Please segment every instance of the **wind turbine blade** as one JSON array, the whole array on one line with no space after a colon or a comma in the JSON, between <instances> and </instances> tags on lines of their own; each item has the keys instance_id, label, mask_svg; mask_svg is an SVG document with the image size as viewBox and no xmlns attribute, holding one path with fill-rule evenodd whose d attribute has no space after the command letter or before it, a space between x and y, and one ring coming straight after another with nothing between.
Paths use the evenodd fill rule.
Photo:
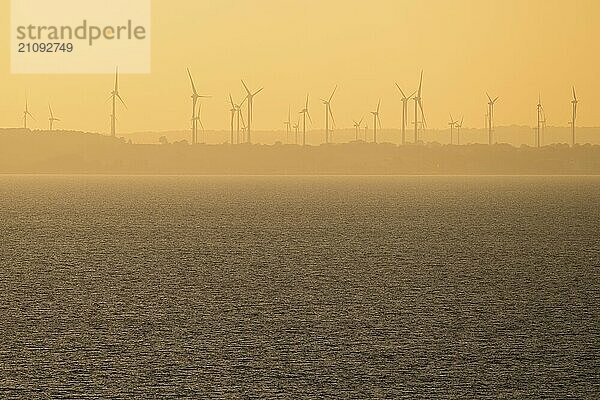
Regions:
<instances>
[{"instance_id":1,"label":"wind turbine blade","mask_svg":"<svg viewBox=\"0 0 600 400\"><path fill-rule=\"evenodd\" d=\"M51 118L54 118L53 113L51 107L51 106L52 105L48 104L50 115Z\"/></svg>"},{"instance_id":2,"label":"wind turbine blade","mask_svg":"<svg viewBox=\"0 0 600 400\"><path fill-rule=\"evenodd\" d=\"M381 98L378 102L377 111L378 114L380 110L381 100Z\"/></svg>"},{"instance_id":3,"label":"wind turbine blade","mask_svg":"<svg viewBox=\"0 0 600 400\"><path fill-rule=\"evenodd\" d=\"M576 101L578 101L576 94L576 91L574 86L573 89L573 97L574 101L578 102Z\"/></svg>"},{"instance_id":4,"label":"wind turbine blade","mask_svg":"<svg viewBox=\"0 0 600 400\"><path fill-rule=\"evenodd\" d=\"M493 103L496 103L499 98L500 97L496 97L493 101Z\"/></svg>"},{"instance_id":5,"label":"wind turbine blade","mask_svg":"<svg viewBox=\"0 0 600 400\"><path fill-rule=\"evenodd\" d=\"M116 94L117 97L121 102L126 109L128 108L124 101L119 94Z\"/></svg>"},{"instance_id":6,"label":"wind turbine blade","mask_svg":"<svg viewBox=\"0 0 600 400\"><path fill-rule=\"evenodd\" d=\"M399 90L403 97L404 98L406 98L405 94L401 88L398 84L399 83L395 83L396 86Z\"/></svg>"},{"instance_id":7,"label":"wind turbine blade","mask_svg":"<svg viewBox=\"0 0 600 400\"><path fill-rule=\"evenodd\" d=\"M251 96L251 93L244 81L243 80L241 81L245 89L249 96L250 94Z\"/></svg>"},{"instance_id":8,"label":"wind turbine blade","mask_svg":"<svg viewBox=\"0 0 600 400\"><path fill-rule=\"evenodd\" d=\"M329 108L329 113L333 123L334 128L335 127L335 123L336 124L334 116L331 109L331 105Z\"/></svg>"},{"instance_id":9,"label":"wind turbine blade","mask_svg":"<svg viewBox=\"0 0 600 400\"><path fill-rule=\"evenodd\" d=\"M230 92L229 97L230 103L233 109L234 107L235 109L235 105L233 101L231 93Z\"/></svg>"},{"instance_id":10,"label":"wind turbine blade","mask_svg":"<svg viewBox=\"0 0 600 400\"><path fill-rule=\"evenodd\" d=\"M487 98L488 96L489 102L493 102L492 101L491 97L488 92L486 92L486 93Z\"/></svg>"},{"instance_id":11,"label":"wind turbine blade","mask_svg":"<svg viewBox=\"0 0 600 400\"><path fill-rule=\"evenodd\" d=\"M361 125L364 119L364 116L363 116L360 121L359 124L360 125Z\"/></svg>"},{"instance_id":12,"label":"wind turbine blade","mask_svg":"<svg viewBox=\"0 0 600 400\"><path fill-rule=\"evenodd\" d=\"M420 101L418 102L420 109L422 118L424 126L427 127L427 125L426 120L422 103L422 101Z\"/></svg>"},{"instance_id":13,"label":"wind turbine blade","mask_svg":"<svg viewBox=\"0 0 600 400\"><path fill-rule=\"evenodd\" d=\"M305 108L308 109L309 103L309 96L307 93L306 104Z\"/></svg>"},{"instance_id":14,"label":"wind turbine blade","mask_svg":"<svg viewBox=\"0 0 600 400\"><path fill-rule=\"evenodd\" d=\"M118 92L118 67L116 67L115 80L115 92Z\"/></svg>"},{"instance_id":15,"label":"wind turbine blade","mask_svg":"<svg viewBox=\"0 0 600 400\"><path fill-rule=\"evenodd\" d=\"M197 95L197 91L194 83L193 78L189 69L188 67L187 69L188 75L190 80L194 96L195 95Z\"/></svg>"},{"instance_id":16,"label":"wind turbine blade","mask_svg":"<svg viewBox=\"0 0 600 400\"><path fill-rule=\"evenodd\" d=\"M264 90L264 88L262 88L260 89L253 94L252 96L255 96Z\"/></svg>"},{"instance_id":17,"label":"wind turbine blade","mask_svg":"<svg viewBox=\"0 0 600 400\"><path fill-rule=\"evenodd\" d=\"M337 84L329 99L329 102L331 102L338 88Z\"/></svg>"},{"instance_id":18,"label":"wind turbine blade","mask_svg":"<svg viewBox=\"0 0 600 400\"><path fill-rule=\"evenodd\" d=\"M423 71L421 71L420 81L419 86L418 93L419 97L421 97L422 89L423 75Z\"/></svg>"},{"instance_id":19,"label":"wind turbine blade","mask_svg":"<svg viewBox=\"0 0 600 400\"><path fill-rule=\"evenodd\" d=\"M310 114L307 108L306 113L309 118L310 123L312 124L313 122Z\"/></svg>"},{"instance_id":20,"label":"wind turbine blade","mask_svg":"<svg viewBox=\"0 0 600 400\"><path fill-rule=\"evenodd\" d=\"M377 118L378 124L380 129L382 129L381 121L379 115L380 114L377 114Z\"/></svg>"}]
</instances>

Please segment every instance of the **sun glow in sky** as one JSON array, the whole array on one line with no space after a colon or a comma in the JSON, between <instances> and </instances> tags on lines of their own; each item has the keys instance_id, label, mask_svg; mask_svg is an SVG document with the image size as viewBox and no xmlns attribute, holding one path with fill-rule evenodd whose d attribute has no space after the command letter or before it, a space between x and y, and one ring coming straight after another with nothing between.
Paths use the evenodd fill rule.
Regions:
<instances>
[{"instance_id":1,"label":"sun glow in sky","mask_svg":"<svg viewBox=\"0 0 600 400\"><path fill-rule=\"evenodd\" d=\"M576 85L580 99L579 126L600 126L600 80L597 75L600 70L600 3L596 0L489 0L377 0L369 1L341 0L221 0L217 1L157 0L152 3L152 73L148 75L122 75L121 93L130 108L119 115L120 131L183 130L189 127L190 90L185 68L190 66L200 92L212 95L202 108L206 129L229 129L228 93L241 100L243 89L239 79L244 79L252 89L266 88L255 100L255 129L282 129L289 105L296 116L308 91L311 96L311 111L316 127L322 128L325 108L318 99L328 96L337 83L339 89L332 104L338 127L352 127L352 120L368 114L382 98L381 120L385 128L399 128L401 100L394 82L411 92L417 87L419 71L424 70L423 101L430 128L446 128L450 113L464 116L466 127L483 127L486 103L485 92L500 97L496 110L496 125L535 124L537 98L540 91L548 118L548 125L566 126L570 117L570 86ZM10 1L0 1L0 47L5 49L0 57L0 127L20 126L26 91L35 121L31 122L33 128L47 128L47 103L51 103L64 128L104 132L109 129L109 97L113 77L108 75L11 75L9 47Z\"/></svg>"}]
</instances>

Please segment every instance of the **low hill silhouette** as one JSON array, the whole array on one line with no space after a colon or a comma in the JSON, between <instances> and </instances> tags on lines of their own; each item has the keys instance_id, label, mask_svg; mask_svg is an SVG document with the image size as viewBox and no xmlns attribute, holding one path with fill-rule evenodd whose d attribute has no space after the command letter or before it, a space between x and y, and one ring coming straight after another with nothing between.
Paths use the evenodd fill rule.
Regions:
<instances>
[{"instance_id":1,"label":"low hill silhouette","mask_svg":"<svg viewBox=\"0 0 600 400\"><path fill-rule=\"evenodd\" d=\"M303 147L278 143L273 145L190 145L185 141L161 144L133 144L127 140L90 133L70 131L33 131L21 129L0 129L0 173L5 174L230 174L242 175L247 174L347 174L358 175L433 174L500 175L509 174L600 175L600 145L579 145L572 148L566 145L552 145L539 149L526 146L516 147L508 145L479 145L452 146L436 144L398 146L393 144L377 144L358 142Z\"/></svg>"}]
</instances>

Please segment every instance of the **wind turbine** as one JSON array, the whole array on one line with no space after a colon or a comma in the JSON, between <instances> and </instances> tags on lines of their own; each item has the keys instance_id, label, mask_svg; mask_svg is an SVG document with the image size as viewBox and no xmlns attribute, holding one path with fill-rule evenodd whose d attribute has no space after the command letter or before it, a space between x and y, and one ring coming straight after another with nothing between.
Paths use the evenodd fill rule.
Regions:
<instances>
[{"instance_id":1,"label":"wind turbine","mask_svg":"<svg viewBox=\"0 0 600 400\"><path fill-rule=\"evenodd\" d=\"M305 108L299 112L303 115L303 146L306 146L306 117L308 116L310 122L312 123L312 119L309 112L309 95L307 94L306 102L305 104Z\"/></svg>"},{"instance_id":2,"label":"wind turbine","mask_svg":"<svg viewBox=\"0 0 600 400\"><path fill-rule=\"evenodd\" d=\"M298 141L299 127L299 116L297 121L293 126L293 127L295 131L295 144L298 145Z\"/></svg>"},{"instance_id":3,"label":"wind turbine","mask_svg":"<svg viewBox=\"0 0 600 400\"><path fill-rule=\"evenodd\" d=\"M234 126L237 109L234 103L230 92L229 97L229 98L231 106L230 113L231 111L230 128L230 144L233 145L234 143L234 132L235 128Z\"/></svg>"},{"instance_id":4,"label":"wind turbine","mask_svg":"<svg viewBox=\"0 0 600 400\"><path fill-rule=\"evenodd\" d=\"M457 133L457 145L460 145L460 131L463 125L464 119L464 117L461 117L461 121L460 123L456 123Z\"/></svg>"},{"instance_id":5,"label":"wind turbine","mask_svg":"<svg viewBox=\"0 0 600 400\"><path fill-rule=\"evenodd\" d=\"M408 103L417 92L416 91L411 94L411 95L407 97L397 82L396 85L402 96L403 107L402 114L402 132L401 130L402 138L402 145L406 145L406 122L408 118Z\"/></svg>"},{"instance_id":6,"label":"wind turbine","mask_svg":"<svg viewBox=\"0 0 600 400\"><path fill-rule=\"evenodd\" d=\"M118 67L116 68L114 89L111 93L109 100L112 100L111 128L111 136L114 137L116 136L116 100L119 99L119 100L127 110L127 107L119 92L118 71Z\"/></svg>"},{"instance_id":7,"label":"wind turbine","mask_svg":"<svg viewBox=\"0 0 600 400\"><path fill-rule=\"evenodd\" d=\"M244 81L243 80L241 81L247 93L248 107L248 111L247 134L247 139L248 143L251 143L251 128L253 120L253 105L254 97L261 92L264 88L262 88L253 93L250 91Z\"/></svg>"},{"instance_id":8,"label":"wind turbine","mask_svg":"<svg viewBox=\"0 0 600 400\"><path fill-rule=\"evenodd\" d=\"M423 75L423 71L421 71L421 74L419 86L417 94L413 99L415 102L415 113L414 118L415 128L414 132L415 136L415 143L418 143L418 135L419 121L418 114L419 108L421 112L422 126L427 127L422 103L422 89Z\"/></svg>"},{"instance_id":9,"label":"wind turbine","mask_svg":"<svg viewBox=\"0 0 600 400\"><path fill-rule=\"evenodd\" d=\"M199 125L202 130L203 137L206 142L205 130L201 119L201 109L202 103L198 103L198 110L196 115L193 119L193 123L197 126L196 127ZM195 144L197 142L196 140Z\"/></svg>"},{"instance_id":10,"label":"wind turbine","mask_svg":"<svg viewBox=\"0 0 600 400\"><path fill-rule=\"evenodd\" d=\"M50 104L48 105L49 109L50 116L49 119L49 130L52 131L53 129L53 124L54 122L58 122L61 120L59 119L54 117L54 115Z\"/></svg>"},{"instance_id":11,"label":"wind turbine","mask_svg":"<svg viewBox=\"0 0 600 400\"><path fill-rule=\"evenodd\" d=\"M335 120L333 114L331 110L331 102L337 90L338 86L337 85L329 98L329 100L321 99L326 108L325 112L326 116L325 120L326 122L325 133L326 143L327 143L331 142L330 141L329 118L331 117L333 123L335 126Z\"/></svg>"},{"instance_id":12,"label":"wind turbine","mask_svg":"<svg viewBox=\"0 0 600 400\"><path fill-rule=\"evenodd\" d=\"M540 148L542 145L542 133L544 129L545 122L544 109L541 102L541 93L538 98L537 111L537 120L536 139L535 141L536 147Z\"/></svg>"},{"instance_id":13,"label":"wind turbine","mask_svg":"<svg viewBox=\"0 0 600 400\"><path fill-rule=\"evenodd\" d=\"M35 119L31 113L30 112L28 106L28 99L26 98L25 110L24 111L23 115L24 125L24 129L27 129L27 122L28 116L35 120Z\"/></svg>"},{"instance_id":14,"label":"wind turbine","mask_svg":"<svg viewBox=\"0 0 600 400\"><path fill-rule=\"evenodd\" d=\"M577 110L578 102L579 102L576 94L575 87L573 87L573 100L571 101L572 105L572 118L571 122L572 132L572 146L575 146L576 142L576 126Z\"/></svg>"},{"instance_id":15,"label":"wind turbine","mask_svg":"<svg viewBox=\"0 0 600 400\"><path fill-rule=\"evenodd\" d=\"M458 121L454 121L454 120L451 114L450 115L450 121L448 124L450 127L450 144L451 146L454 142L454 127L457 125Z\"/></svg>"},{"instance_id":16,"label":"wind turbine","mask_svg":"<svg viewBox=\"0 0 600 400\"><path fill-rule=\"evenodd\" d=\"M374 143L377 143L377 126L379 125L380 130L381 128L381 122L379 116L380 107L381 103L381 100L379 100L376 111L372 112L374 119L373 133Z\"/></svg>"},{"instance_id":17,"label":"wind turbine","mask_svg":"<svg viewBox=\"0 0 600 400\"><path fill-rule=\"evenodd\" d=\"M288 117L284 124L286 128L286 143L289 143L290 139L290 135L292 126L291 119L291 108L289 105L288 110Z\"/></svg>"},{"instance_id":18,"label":"wind turbine","mask_svg":"<svg viewBox=\"0 0 600 400\"><path fill-rule=\"evenodd\" d=\"M240 105L234 103L230 94L230 99L232 106L232 107L235 111L236 123L236 144L240 144L241 137L240 136L240 126L241 128L240 119L245 127L245 124L241 110L243 105L246 101L247 97L243 99L242 103L238 104Z\"/></svg>"},{"instance_id":19,"label":"wind turbine","mask_svg":"<svg viewBox=\"0 0 600 400\"><path fill-rule=\"evenodd\" d=\"M192 102L192 119L191 117L192 125L192 144L196 144L197 140L197 123L199 119L196 116L196 107L199 99L204 98L208 98L211 96L203 95L199 95L196 89L192 75L188 67L187 70L191 85L192 89L192 96L191 94Z\"/></svg>"},{"instance_id":20,"label":"wind turbine","mask_svg":"<svg viewBox=\"0 0 600 400\"><path fill-rule=\"evenodd\" d=\"M489 145L492 145L493 139L493 126L494 110L495 104L499 98L500 97L496 97L493 101L490 95L486 92L489 101L488 104L488 139Z\"/></svg>"},{"instance_id":21,"label":"wind turbine","mask_svg":"<svg viewBox=\"0 0 600 400\"><path fill-rule=\"evenodd\" d=\"M359 139L359 135L361 127L361 125L364 119L364 117L362 117L359 122L353 121L354 122L355 132L355 141L358 141Z\"/></svg>"}]
</instances>

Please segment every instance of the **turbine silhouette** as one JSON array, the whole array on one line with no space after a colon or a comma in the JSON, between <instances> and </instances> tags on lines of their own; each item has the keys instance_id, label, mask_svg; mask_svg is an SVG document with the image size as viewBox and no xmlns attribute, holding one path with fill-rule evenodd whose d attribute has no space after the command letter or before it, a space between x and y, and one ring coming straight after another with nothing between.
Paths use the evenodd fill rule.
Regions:
<instances>
[{"instance_id":1,"label":"turbine silhouette","mask_svg":"<svg viewBox=\"0 0 600 400\"><path fill-rule=\"evenodd\" d=\"M359 122L353 121L354 122L355 132L355 141L358 141L362 122L363 122L364 118L365 117L362 117Z\"/></svg>"},{"instance_id":2,"label":"turbine silhouette","mask_svg":"<svg viewBox=\"0 0 600 400\"><path fill-rule=\"evenodd\" d=\"M402 145L406 145L406 128L408 116L408 103L418 91L413 92L410 96L407 97L397 82L396 85L402 96L403 107L402 112L402 118L401 139Z\"/></svg>"},{"instance_id":3,"label":"turbine silhouette","mask_svg":"<svg viewBox=\"0 0 600 400\"><path fill-rule=\"evenodd\" d=\"M249 89L244 81L242 80L242 84L247 93L248 109L247 135L247 142L251 144L251 131L253 120L253 111L254 97L261 92L265 88L262 88L253 93Z\"/></svg>"},{"instance_id":4,"label":"turbine silhouette","mask_svg":"<svg viewBox=\"0 0 600 400\"><path fill-rule=\"evenodd\" d=\"M487 112L488 120L488 144L491 145L493 144L493 137L494 117L494 111L495 103L498 101L499 97L496 97L496 98L492 100L491 96L486 92L489 101L488 104L488 114Z\"/></svg>"},{"instance_id":5,"label":"turbine silhouette","mask_svg":"<svg viewBox=\"0 0 600 400\"><path fill-rule=\"evenodd\" d=\"M49 119L49 130L52 131L53 131L53 123L56 122L60 122L60 119L54 117L53 111L50 104L48 104L50 116Z\"/></svg>"},{"instance_id":6,"label":"turbine silhouette","mask_svg":"<svg viewBox=\"0 0 600 400\"><path fill-rule=\"evenodd\" d=\"M454 120L451 114L450 115L450 121L448 124L450 127L450 145L453 145L454 141L454 129L456 125L458 122Z\"/></svg>"},{"instance_id":7,"label":"turbine silhouette","mask_svg":"<svg viewBox=\"0 0 600 400\"><path fill-rule=\"evenodd\" d=\"M297 121L293 126L293 127L295 131L295 145L298 145L299 127L299 118L300 118L299 116Z\"/></svg>"},{"instance_id":8,"label":"turbine silhouette","mask_svg":"<svg viewBox=\"0 0 600 400\"><path fill-rule=\"evenodd\" d=\"M573 100L571 101L572 105L572 118L571 122L572 132L572 146L575 146L576 142L576 128L577 110L578 104L579 102L576 93L575 88L574 86L572 90L573 92Z\"/></svg>"},{"instance_id":9,"label":"turbine silhouette","mask_svg":"<svg viewBox=\"0 0 600 400\"><path fill-rule=\"evenodd\" d=\"M116 100L118 99L127 110L127 107L119 92L118 68L117 66L115 74L115 81L114 88L108 100L112 100L111 128L111 136L116 138L116 123L117 119L116 114Z\"/></svg>"},{"instance_id":10,"label":"turbine silhouette","mask_svg":"<svg viewBox=\"0 0 600 400\"><path fill-rule=\"evenodd\" d=\"M27 129L27 123L28 117L31 117L34 121L35 119L31 113L30 113L28 105L28 100L26 96L26 100L25 109L23 113L24 129Z\"/></svg>"},{"instance_id":11,"label":"turbine silhouette","mask_svg":"<svg viewBox=\"0 0 600 400\"><path fill-rule=\"evenodd\" d=\"M191 144L197 144L198 120L199 120L196 115L197 104L199 99L204 98L208 98L211 96L203 95L199 95L196 88L192 75L189 68L187 70L188 76L191 84L192 92L191 99L192 97L192 115L191 119L192 125L192 135Z\"/></svg>"},{"instance_id":12,"label":"turbine silhouette","mask_svg":"<svg viewBox=\"0 0 600 400\"><path fill-rule=\"evenodd\" d=\"M197 112L194 118L192 118L192 122L196 125L196 127L199 125L202 131L202 136L204 140L203 144L204 143L206 143L206 138L205 131L201 118L201 109L202 103L198 103L198 107ZM197 144L197 137L196 135L196 140L194 144Z\"/></svg>"},{"instance_id":13,"label":"turbine silhouette","mask_svg":"<svg viewBox=\"0 0 600 400\"><path fill-rule=\"evenodd\" d=\"M542 145L543 136L545 129L545 112L541 100L541 93L538 97L537 112L537 123L535 143L536 147L540 148Z\"/></svg>"},{"instance_id":14,"label":"turbine silhouette","mask_svg":"<svg viewBox=\"0 0 600 400\"><path fill-rule=\"evenodd\" d=\"M287 119L284 123L285 129L286 127L286 143L289 143L290 141L290 135L292 126L291 117L291 108L289 105L288 110L288 115Z\"/></svg>"},{"instance_id":15,"label":"turbine silhouette","mask_svg":"<svg viewBox=\"0 0 600 400\"><path fill-rule=\"evenodd\" d=\"M325 121L326 121L325 134L326 143L330 143L331 139L331 135L329 127L329 119L331 116L331 120L335 126L335 121L331 108L331 102L337 90L338 86L337 85L328 100L322 99L321 99L325 106L325 112L326 116Z\"/></svg>"},{"instance_id":16,"label":"turbine silhouette","mask_svg":"<svg viewBox=\"0 0 600 400\"><path fill-rule=\"evenodd\" d=\"M377 143L377 126L379 125L380 130L381 128L381 123L379 115L381 100L379 100L376 111L372 112L374 119L373 133L374 143Z\"/></svg>"},{"instance_id":17,"label":"turbine silhouette","mask_svg":"<svg viewBox=\"0 0 600 400\"><path fill-rule=\"evenodd\" d=\"M461 117L461 121L460 123L456 123L457 133L457 145L460 145L461 142L460 137L460 131L463 126L464 118L465 117Z\"/></svg>"},{"instance_id":18,"label":"turbine silhouette","mask_svg":"<svg viewBox=\"0 0 600 400\"><path fill-rule=\"evenodd\" d=\"M420 81L418 90L416 96L412 98L415 102L414 123L415 124L414 133L415 137L414 138L415 143L418 143L419 139L418 134L419 123L424 127L427 126L425 117L424 112L422 100L422 89L423 75L423 71L421 71ZM419 122L419 110L420 110L421 114L421 122Z\"/></svg>"},{"instance_id":19,"label":"turbine silhouette","mask_svg":"<svg viewBox=\"0 0 600 400\"><path fill-rule=\"evenodd\" d=\"M302 126L303 132L303 146L306 146L306 117L308 116L310 122L312 123L312 119L309 112L309 96L307 93L307 96L305 106L300 112L301 115L302 113L303 119L303 128Z\"/></svg>"}]
</instances>

